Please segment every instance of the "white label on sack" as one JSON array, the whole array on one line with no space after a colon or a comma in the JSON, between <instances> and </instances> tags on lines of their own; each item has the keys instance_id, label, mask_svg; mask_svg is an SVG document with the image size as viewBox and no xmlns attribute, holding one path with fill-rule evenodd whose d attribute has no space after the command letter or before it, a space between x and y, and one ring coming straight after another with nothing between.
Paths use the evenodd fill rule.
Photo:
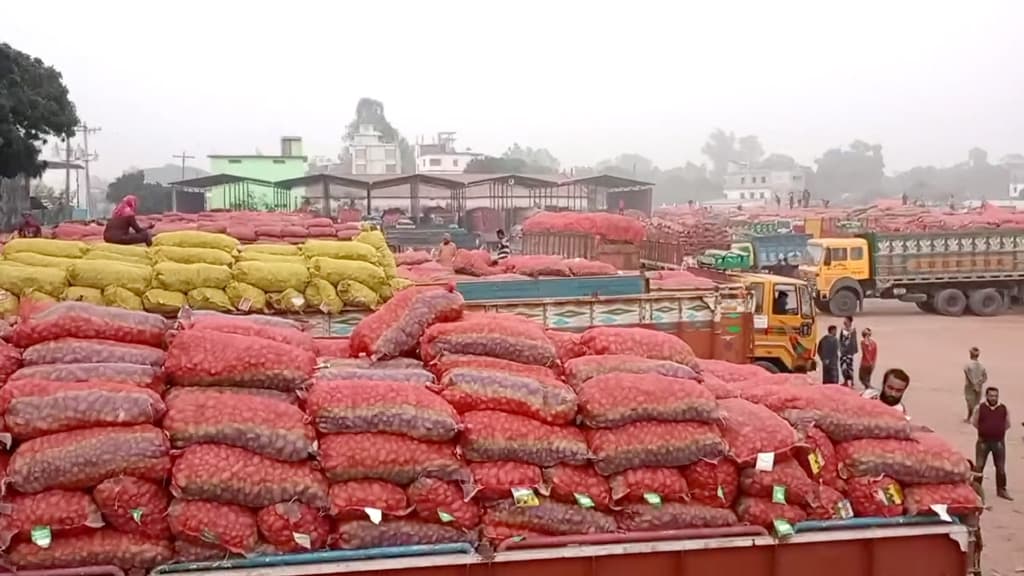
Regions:
<instances>
[{"instance_id":1,"label":"white label on sack","mask_svg":"<svg viewBox=\"0 0 1024 576\"><path fill-rule=\"evenodd\" d=\"M324 300L319 307L320 311L325 314L328 314L330 309L328 303Z\"/></svg>"},{"instance_id":2,"label":"white label on sack","mask_svg":"<svg viewBox=\"0 0 1024 576\"><path fill-rule=\"evenodd\" d=\"M298 295L291 298L292 305L298 308L302 308L305 304L305 300L303 296L298 296Z\"/></svg>"},{"instance_id":3,"label":"white label on sack","mask_svg":"<svg viewBox=\"0 0 1024 576\"><path fill-rule=\"evenodd\" d=\"M310 535L294 532L292 532L292 537L295 542L301 547L308 550L312 549L311 540Z\"/></svg>"},{"instance_id":4,"label":"white label on sack","mask_svg":"<svg viewBox=\"0 0 1024 576\"><path fill-rule=\"evenodd\" d=\"M382 520L383 516L382 510L375 508L369 507L365 507L364 511L367 515L370 521L375 524L380 524Z\"/></svg>"},{"instance_id":5,"label":"white label on sack","mask_svg":"<svg viewBox=\"0 0 1024 576\"><path fill-rule=\"evenodd\" d=\"M944 504L935 504L930 506L931 510L932 510L938 515L940 519L946 522L953 522L952 518L948 512L948 505Z\"/></svg>"},{"instance_id":6,"label":"white label on sack","mask_svg":"<svg viewBox=\"0 0 1024 576\"><path fill-rule=\"evenodd\" d=\"M252 305L252 300L244 297L239 300L237 307L240 311L247 312L249 311Z\"/></svg>"},{"instance_id":7,"label":"white label on sack","mask_svg":"<svg viewBox=\"0 0 1024 576\"><path fill-rule=\"evenodd\" d=\"M772 452L762 452L757 454L756 458L755 469L756 471L771 472L774 468L775 454Z\"/></svg>"}]
</instances>

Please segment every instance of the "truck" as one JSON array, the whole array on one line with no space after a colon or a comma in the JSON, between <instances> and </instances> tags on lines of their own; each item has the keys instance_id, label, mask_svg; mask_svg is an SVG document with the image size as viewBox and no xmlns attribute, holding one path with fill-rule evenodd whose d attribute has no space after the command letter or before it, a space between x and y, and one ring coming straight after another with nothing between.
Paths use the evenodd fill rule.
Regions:
<instances>
[{"instance_id":1,"label":"truck","mask_svg":"<svg viewBox=\"0 0 1024 576\"><path fill-rule=\"evenodd\" d=\"M922 311L949 316L960 316L966 312L981 316L1000 315L1024 296L1024 230L991 229L987 230L880 233L867 233L845 238L820 238L809 241L806 255L799 269L799 276L811 283L817 309L838 316L851 316L861 310L866 298L894 299L914 303Z\"/></svg>"},{"instance_id":2,"label":"truck","mask_svg":"<svg viewBox=\"0 0 1024 576\"><path fill-rule=\"evenodd\" d=\"M647 269L675 269L683 267L692 262L704 267L721 269L769 271L779 263L798 265L806 250L806 246L812 235L800 233L750 234L746 233L738 233L731 242L728 250L706 250L699 254L688 254L686 249L679 243L649 241L644 244L641 256L642 265Z\"/></svg>"},{"instance_id":3,"label":"truck","mask_svg":"<svg viewBox=\"0 0 1024 576\"><path fill-rule=\"evenodd\" d=\"M566 259L581 258L608 263L620 270L632 271L640 269L640 246L626 242L616 242L607 240L599 236L579 233L533 233L523 232L521 253L525 255L556 255Z\"/></svg>"}]
</instances>

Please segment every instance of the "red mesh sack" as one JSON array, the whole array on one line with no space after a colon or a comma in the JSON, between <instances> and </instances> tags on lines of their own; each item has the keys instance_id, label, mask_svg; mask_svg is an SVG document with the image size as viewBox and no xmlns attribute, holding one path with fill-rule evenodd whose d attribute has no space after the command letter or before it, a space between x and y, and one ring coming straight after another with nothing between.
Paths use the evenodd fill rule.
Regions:
<instances>
[{"instance_id":1,"label":"red mesh sack","mask_svg":"<svg viewBox=\"0 0 1024 576\"><path fill-rule=\"evenodd\" d=\"M427 442L400 435L379 433L326 435L321 438L319 459L324 472L331 482L364 479L378 479L401 485L408 485L421 475L451 480L465 478L466 474L452 444Z\"/></svg>"},{"instance_id":2,"label":"red mesh sack","mask_svg":"<svg viewBox=\"0 0 1024 576\"><path fill-rule=\"evenodd\" d=\"M21 444L10 460L7 474L15 489L23 493L36 493L50 488L79 489L92 487L109 478L126 475L158 481L165 477L170 467L169 444L162 431L149 424L127 427L103 427L57 433L33 439Z\"/></svg>"},{"instance_id":3,"label":"red mesh sack","mask_svg":"<svg viewBox=\"0 0 1024 576\"><path fill-rule=\"evenodd\" d=\"M199 388L180 388L168 395L167 404L168 409L162 425L175 449L202 443L215 443L238 447L278 460L289 461L302 461L315 451L317 444L315 431L306 422L306 416L298 407L274 398L236 392Z\"/></svg>"},{"instance_id":4,"label":"red mesh sack","mask_svg":"<svg viewBox=\"0 0 1024 576\"><path fill-rule=\"evenodd\" d=\"M713 376L726 383L735 383L753 379L768 373L765 370L757 365L749 364L738 364L722 360L704 359L698 359L698 363L701 369L701 374Z\"/></svg>"},{"instance_id":5,"label":"red mesh sack","mask_svg":"<svg viewBox=\"0 0 1024 576\"><path fill-rule=\"evenodd\" d=\"M564 464L560 464L553 467L544 469L543 474L546 489L553 500L573 504L589 504L587 500L593 503L593 507L599 510L606 510L610 508L612 501L612 492L607 479L597 473L592 466L588 465L577 466Z\"/></svg>"},{"instance_id":6,"label":"red mesh sack","mask_svg":"<svg viewBox=\"0 0 1024 576\"><path fill-rule=\"evenodd\" d=\"M53 539L49 548L42 548L31 542L17 542L8 550L7 559L11 565L24 570L34 570L113 565L125 570L148 570L172 561L174 552L170 541L151 539L110 529L102 529Z\"/></svg>"},{"instance_id":7,"label":"red mesh sack","mask_svg":"<svg viewBox=\"0 0 1024 576\"><path fill-rule=\"evenodd\" d=\"M681 470L676 468L633 468L611 476L608 480L613 500L618 503L633 503L671 501L683 502L689 500L689 494L685 478Z\"/></svg>"},{"instance_id":8,"label":"red mesh sack","mask_svg":"<svg viewBox=\"0 0 1024 576\"><path fill-rule=\"evenodd\" d=\"M701 370L693 351L687 343L672 334L644 328L595 327L587 330L581 335L580 343L593 355L631 355L656 360L663 360L685 365L696 371Z\"/></svg>"},{"instance_id":9,"label":"red mesh sack","mask_svg":"<svg viewBox=\"0 0 1024 576\"><path fill-rule=\"evenodd\" d=\"M29 537L33 528L44 526L54 533L102 527L104 523L100 510L88 493L62 490L49 490L37 494L9 496L0 507L0 549L5 549L14 536Z\"/></svg>"},{"instance_id":10,"label":"red mesh sack","mask_svg":"<svg viewBox=\"0 0 1024 576\"><path fill-rule=\"evenodd\" d=\"M201 444L186 448L175 461L172 471L172 492L179 497L208 500L259 508L285 501L296 500L318 507L327 505L328 484L321 473L313 468L312 462L280 462L240 448L215 444Z\"/></svg>"},{"instance_id":11,"label":"red mesh sack","mask_svg":"<svg viewBox=\"0 0 1024 576\"><path fill-rule=\"evenodd\" d=\"M472 476L473 498L482 501L488 501L501 499L510 497L513 488L525 488L536 489L542 484L543 478L541 469L535 465L510 461L501 461L497 462L475 463L469 464L469 470Z\"/></svg>"},{"instance_id":12,"label":"red mesh sack","mask_svg":"<svg viewBox=\"0 0 1024 576\"><path fill-rule=\"evenodd\" d=\"M752 463L759 453L770 453L781 454L787 452L800 441L798 434L789 423L765 407L740 399L725 399L718 402L723 414L723 422L719 426L723 437L728 444L732 456L740 463Z\"/></svg>"},{"instance_id":13,"label":"red mesh sack","mask_svg":"<svg viewBox=\"0 0 1024 576\"><path fill-rule=\"evenodd\" d=\"M261 338L192 329L178 334L169 347L164 368L173 383L180 386L235 386L293 391L305 387L314 374L316 359L312 352Z\"/></svg>"},{"instance_id":14,"label":"red mesh sack","mask_svg":"<svg viewBox=\"0 0 1024 576\"><path fill-rule=\"evenodd\" d=\"M739 470L735 463L725 458L715 461L702 460L687 466L682 469L690 495L691 503L720 508L727 508L731 507L739 492Z\"/></svg>"},{"instance_id":15,"label":"red mesh sack","mask_svg":"<svg viewBox=\"0 0 1024 576\"><path fill-rule=\"evenodd\" d=\"M434 376L429 371L419 368L384 368L368 366L369 367L336 367L318 370L316 379L320 381L345 380L372 381L412 384L433 385L436 381Z\"/></svg>"},{"instance_id":16,"label":"red mesh sack","mask_svg":"<svg viewBox=\"0 0 1024 576\"><path fill-rule=\"evenodd\" d=\"M685 422L637 422L613 429L590 430L587 434L587 442L596 459L595 467L599 473L606 475L614 474L631 468L650 467L673 467L682 466L704 459L716 459L727 454L728 446L713 425L703 423Z\"/></svg>"},{"instance_id":17,"label":"red mesh sack","mask_svg":"<svg viewBox=\"0 0 1024 576\"><path fill-rule=\"evenodd\" d=\"M712 507L699 504L674 502L666 502L658 506L643 504L632 504L616 512L615 519L620 529L628 532L676 530L698 528L715 528L731 526L738 524L736 514L728 508Z\"/></svg>"},{"instance_id":18,"label":"red mesh sack","mask_svg":"<svg viewBox=\"0 0 1024 576\"><path fill-rule=\"evenodd\" d=\"M587 354L587 350L580 342L580 335L572 333L555 330L546 330L545 334L555 347L559 361L563 364L570 360Z\"/></svg>"},{"instance_id":19,"label":"red mesh sack","mask_svg":"<svg viewBox=\"0 0 1024 576\"><path fill-rule=\"evenodd\" d=\"M19 370L11 376L10 381L26 380L42 380L60 382L76 382L99 381L126 384L148 388L161 393L164 386L164 378L160 369L145 365L117 363L94 363L92 364L54 364L26 367Z\"/></svg>"},{"instance_id":20,"label":"red mesh sack","mask_svg":"<svg viewBox=\"0 0 1024 576\"><path fill-rule=\"evenodd\" d=\"M93 492L93 497L103 516L112 527L122 532L136 534L150 538L167 539L171 536L166 517L170 501L169 494L162 486L152 482L131 477L120 477L106 480L98 485Z\"/></svg>"},{"instance_id":21,"label":"red mesh sack","mask_svg":"<svg viewBox=\"0 0 1024 576\"><path fill-rule=\"evenodd\" d=\"M314 350L318 359L347 358L350 356L350 340L347 338L341 338L329 337L327 338L314 338Z\"/></svg>"},{"instance_id":22,"label":"red mesh sack","mask_svg":"<svg viewBox=\"0 0 1024 576\"><path fill-rule=\"evenodd\" d=\"M226 233L230 236L242 242L256 242L258 239L257 233L255 227L247 225L235 223L227 225Z\"/></svg>"},{"instance_id":23,"label":"red mesh sack","mask_svg":"<svg viewBox=\"0 0 1024 576\"><path fill-rule=\"evenodd\" d=\"M610 276L618 274L618 269L614 266L608 263L577 258L566 260L565 263L573 277L598 276Z\"/></svg>"},{"instance_id":24,"label":"red mesh sack","mask_svg":"<svg viewBox=\"0 0 1024 576\"><path fill-rule=\"evenodd\" d=\"M809 477L840 492L844 492L844 483L838 476L838 458L833 444L823 432L814 426L804 432L803 442L807 446L797 446L794 450L794 457Z\"/></svg>"},{"instance_id":25,"label":"red mesh sack","mask_svg":"<svg viewBox=\"0 0 1024 576\"><path fill-rule=\"evenodd\" d=\"M502 524L490 522L485 518L481 526L482 530L482 538L495 542L501 542L507 540L514 539L521 542L533 538L545 538L549 536L547 535L517 527L507 526Z\"/></svg>"},{"instance_id":26,"label":"red mesh sack","mask_svg":"<svg viewBox=\"0 0 1024 576\"><path fill-rule=\"evenodd\" d=\"M564 365L565 378L569 385L578 390L583 383L597 376L614 373L637 374L654 374L674 378L695 380L699 378L693 370L686 366L668 361L653 360L631 355L604 355L600 356L584 356L571 360Z\"/></svg>"},{"instance_id":27,"label":"red mesh sack","mask_svg":"<svg viewBox=\"0 0 1024 576\"><path fill-rule=\"evenodd\" d=\"M3 413L7 429L15 439L23 440L53 433L105 425L126 425L152 423L162 417L165 411L165 406L159 395L151 390L126 384L95 382L59 382L20 380L9 384L0 391L0 413Z\"/></svg>"},{"instance_id":28,"label":"red mesh sack","mask_svg":"<svg viewBox=\"0 0 1024 576\"><path fill-rule=\"evenodd\" d=\"M744 523L762 527L771 530L776 519L784 519L792 525L807 519L806 513L799 507L794 505L775 503L769 499L749 496L740 496L736 504L735 510L739 520Z\"/></svg>"},{"instance_id":29,"label":"red mesh sack","mask_svg":"<svg viewBox=\"0 0 1024 576\"><path fill-rule=\"evenodd\" d=\"M350 433L375 432L401 434L417 439L431 441L446 441L452 439L458 431L458 414L444 399L424 388L400 382L343 380L327 381L317 380L310 390L306 400L306 410L319 431L327 434L345 432Z\"/></svg>"},{"instance_id":30,"label":"red mesh sack","mask_svg":"<svg viewBox=\"0 0 1024 576\"><path fill-rule=\"evenodd\" d=\"M225 386L223 387L176 387L168 391L165 395L165 404L171 405L179 395L188 396L204 395L211 398L213 402L229 401L233 398L240 395L247 397L256 397L298 407L299 397L294 392L286 392L268 389L246 388Z\"/></svg>"},{"instance_id":31,"label":"red mesh sack","mask_svg":"<svg viewBox=\"0 0 1024 576\"><path fill-rule=\"evenodd\" d=\"M303 239L308 237L308 230L304 227L297 225L288 225L281 228L282 236L288 239L294 238L297 239Z\"/></svg>"},{"instance_id":32,"label":"red mesh sack","mask_svg":"<svg viewBox=\"0 0 1024 576\"><path fill-rule=\"evenodd\" d=\"M304 504L288 502L265 507L259 511L256 518L259 530L265 540L280 552L301 552L325 548L330 531L330 523L328 518L321 516L318 510Z\"/></svg>"},{"instance_id":33,"label":"red mesh sack","mask_svg":"<svg viewBox=\"0 0 1024 576\"><path fill-rule=\"evenodd\" d=\"M163 350L150 346L118 342L110 340L63 338L33 345L25 350L22 357L25 366L52 364L123 363L157 367L164 365L165 355Z\"/></svg>"},{"instance_id":34,"label":"red mesh sack","mask_svg":"<svg viewBox=\"0 0 1024 576\"><path fill-rule=\"evenodd\" d=\"M433 259L429 252L420 250L418 251L408 250L410 251L401 252L394 255L396 265L400 266L405 265L417 265L433 261Z\"/></svg>"},{"instance_id":35,"label":"red mesh sack","mask_svg":"<svg viewBox=\"0 0 1024 576\"><path fill-rule=\"evenodd\" d=\"M941 438L933 434L915 434L914 440L879 439L866 439L836 444L836 452L840 462L840 474L844 476L873 476L886 475L904 484L961 483L970 480L971 469L969 463L960 453Z\"/></svg>"},{"instance_id":36,"label":"red mesh sack","mask_svg":"<svg viewBox=\"0 0 1024 576\"><path fill-rule=\"evenodd\" d=\"M265 237L272 238L282 238L282 230L280 226L276 225L260 225L255 227L255 232L257 236L261 238Z\"/></svg>"},{"instance_id":37,"label":"red mesh sack","mask_svg":"<svg viewBox=\"0 0 1024 576\"><path fill-rule=\"evenodd\" d=\"M713 394L696 381L665 377L655 374L634 374L612 373L593 378L582 384L578 389L579 410L583 424L593 428L612 428L639 421L694 421L713 422L719 419L717 403Z\"/></svg>"},{"instance_id":38,"label":"red mesh sack","mask_svg":"<svg viewBox=\"0 0 1024 576\"><path fill-rule=\"evenodd\" d=\"M897 517L903 514L904 495L901 486L894 479L884 476L877 477L856 477L848 479L846 483L847 495L856 516L861 517Z\"/></svg>"},{"instance_id":39,"label":"red mesh sack","mask_svg":"<svg viewBox=\"0 0 1024 576\"><path fill-rule=\"evenodd\" d=\"M614 520L610 515L599 511L582 507L577 504L568 504L544 498L539 498L536 506L520 506L510 499L500 501L485 510L484 522L489 525L497 524L549 535L564 535L609 533L618 530Z\"/></svg>"},{"instance_id":40,"label":"red mesh sack","mask_svg":"<svg viewBox=\"0 0 1024 576\"><path fill-rule=\"evenodd\" d=\"M816 520L846 519L854 516L854 514L851 503L840 492L828 486L823 485L818 489L818 494L813 505L806 507L807 514L809 519Z\"/></svg>"},{"instance_id":41,"label":"red mesh sack","mask_svg":"<svg viewBox=\"0 0 1024 576\"><path fill-rule=\"evenodd\" d=\"M646 237L645 226L640 221L628 216L602 212L541 212L532 216L523 223L523 232L528 234L543 233L583 234L600 237L612 241L638 244Z\"/></svg>"},{"instance_id":42,"label":"red mesh sack","mask_svg":"<svg viewBox=\"0 0 1024 576\"><path fill-rule=\"evenodd\" d=\"M937 514L931 506L946 506L949 514L968 514L979 510L984 506L981 498L971 485L967 483L956 483L954 484L925 484L909 486L904 491L905 498L904 505L906 514L913 516L922 515Z\"/></svg>"},{"instance_id":43,"label":"red mesh sack","mask_svg":"<svg viewBox=\"0 0 1024 576\"><path fill-rule=\"evenodd\" d=\"M560 277L569 277L573 275L561 257L545 255L521 255L512 256L501 262L502 267L507 271L531 277L549 276Z\"/></svg>"},{"instance_id":44,"label":"red mesh sack","mask_svg":"<svg viewBox=\"0 0 1024 576\"><path fill-rule=\"evenodd\" d=\"M765 403L772 409L780 413L792 422L805 422L812 423L824 431L832 441L837 442L866 438L892 438L909 439L911 435L910 425L903 414L877 401L864 398L847 388L839 386L775 386L767 394L773 398L774 405Z\"/></svg>"},{"instance_id":45,"label":"red mesh sack","mask_svg":"<svg viewBox=\"0 0 1024 576\"><path fill-rule=\"evenodd\" d=\"M452 527L415 520L397 520L386 520L378 524L368 521L352 521L339 524L330 539L330 546L335 549L359 549L452 543L475 543L475 534Z\"/></svg>"},{"instance_id":46,"label":"red mesh sack","mask_svg":"<svg viewBox=\"0 0 1024 576\"><path fill-rule=\"evenodd\" d=\"M782 497L786 503L802 506L815 505L817 501L818 485L811 480L796 461L789 458L776 459L771 471L763 471L752 468L743 469L740 476L740 491L746 495L772 499L775 487L781 487L783 491Z\"/></svg>"},{"instance_id":47,"label":"red mesh sack","mask_svg":"<svg viewBox=\"0 0 1024 576\"><path fill-rule=\"evenodd\" d=\"M379 480L353 480L332 485L329 492L330 508L330 514L339 520L362 520L368 517L367 508L380 510L382 514L390 516L403 516L409 513L410 508L405 491L397 485Z\"/></svg>"},{"instance_id":48,"label":"red mesh sack","mask_svg":"<svg viewBox=\"0 0 1024 576\"><path fill-rule=\"evenodd\" d=\"M435 287L411 287L399 292L379 309L361 320L352 332L350 348L353 356L365 355L375 359L400 356L415 349L426 330L435 323L453 321L461 317L464 303L461 294L452 290Z\"/></svg>"},{"instance_id":49,"label":"red mesh sack","mask_svg":"<svg viewBox=\"0 0 1024 576\"><path fill-rule=\"evenodd\" d=\"M286 318L264 315L253 314L245 316L246 321L263 325L280 328L303 329L304 325L299 321ZM238 317L234 315L210 310L191 310L192 318L208 317L228 319L237 319Z\"/></svg>"},{"instance_id":50,"label":"red mesh sack","mask_svg":"<svg viewBox=\"0 0 1024 576\"><path fill-rule=\"evenodd\" d=\"M570 424L575 417L577 405L576 394L567 385L553 378L542 378L504 373L499 371L468 368L456 368L445 373L439 384L440 396L460 413L478 410L496 410L529 417L548 424Z\"/></svg>"},{"instance_id":51,"label":"red mesh sack","mask_svg":"<svg viewBox=\"0 0 1024 576\"><path fill-rule=\"evenodd\" d=\"M14 332L13 342L17 347L26 348L42 342L64 338L101 339L160 347L167 328L167 321L159 315L104 306L98 306L81 302L61 302L32 316L29 320L19 323Z\"/></svg>"},{"instance_id":52,"label":"red mesh sack","mask_svg":"<svg viewBox=\"0 0 1024 576\"><path fill-rule=\"evenodd\" d=\"M479 524L481 516L481 510L475 502L467 500L463 489L455 483L447 482L433 478L420 478L411 484L407 490L408 500L414 506L417 516L422 520L430 522L448 524L461 529L472 529Z\"/></svg>"},{"instance_id":53,"label":"red mesh sack","mask_svg":"<svg viewBox=\"0 0 1024 576\"><path fill-rule=\"evenodd\" d=\"M258 527L255 514L250 510L242 506L199 500L176 500L171 501L168 511L167 518L170 529L176 538L199 544L211 544L228 551L241 554L250 553L255 550L258 542Z\"/></svg>"},{"instance_id":54,"label":"red mesh sack","mask_svg":"<svg viewBox=\"0 0 1024 576\"><path fill-rule=\"evenodd\" d=\"M20 351L12 346L1 340L0 341L0 385L7 381L12 375L18 372L21 367L22 359Z\"/></svg>"},{"instance_id":55,"label":"red mesh sack","mask_svg":"<svg viewBox=\"0 0 1024 576\"><path fill-rule=\"evenodd\" d=\"M706 373L701 373L701 383L707 390L711 392L716 399L724 399L740 397L742 388L739 384L725 382L717 377Z\"/></svg>"},{"instance_id":56,"label":"red mesh sack","mask_svg":"<svg viewBox=\"0 0 1024 576\"><path fill-rule=\"evenodd\" d=\"M316 347L312 336L300 330L283 327L272 326L250 321L244 318L236 318L217 316L194 316L189 324L189 329L198 329L237 335L257 337L292 346L314 353Z\"/></svg>"},{"instance_id":57,"label":"red mesh sack","mask_svg":"<svg viewBox=\"0 0 1024 576\"><path fill-rule=\"evenodd\" d=\"M485 250L470 250L458 249L452 263L452 268L455 273L476 277L493 276L504 272L504 268L499 266L492 266L492 255Z\"/></svg>"},{"instance_id":58,"label":"red mesh sack","mask_svg":"<svg viewBox=\"0 0 1024 576\"><path fill-rule=\"evenodd\" d=\"M233 554L216 545L199 543L178 539L173 541L174 549L174 560L177 562L193 562L222 561L227 560L233 557L241 557L243 556Z\"/></svg>"},{"instance_id":59,"label":"red mesh sack","mask_svg":"<svg viewBox=\"0 0 1024 576\"><path fill-rule=\"evenodd\" d=\"M445 354L429 366L435 375L441 378L445 372L459 368L469 368L502 372L508 374L539 378L558 378L557 374L549 368L479 355Z\"/></svg>"},{"instance_id":60,"label":"red mesh sack","mask_svg":"<svg viewBox=\"0 0 1024 576\"><path fill-rule=\"evenodd\" d=\"M583 464L591 457L583 434L575 427L550 425L522 416L493 411L474 411L463 415L463 431L460 444L464 457L470 461L498 461L511 460L529 463L544 467L560 463Z\"/></svg>"},{"instance_id":61,"label":"red mesh sack","mask_svg":"<svg viewBox=\"0 0 1024 576\"><path fill-rule=\"evenodd\" d=\"M533 325L523 322L498 322L488 319L477 319L469 321L455 322L432 325L424 334L420 342L421 355L427 363L445 354L466 354L487 356L541 366L552 366L557 364L558 358L554 347L539 324Z\"/></svg>"}]
</instances>

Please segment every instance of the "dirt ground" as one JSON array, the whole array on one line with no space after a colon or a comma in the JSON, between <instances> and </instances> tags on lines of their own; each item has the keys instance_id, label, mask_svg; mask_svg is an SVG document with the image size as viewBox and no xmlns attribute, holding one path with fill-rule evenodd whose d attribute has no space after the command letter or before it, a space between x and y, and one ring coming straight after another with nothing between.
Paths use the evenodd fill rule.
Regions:
<instances>
[{"instance_id":1,"label":"dirt ground","mask_svg":"<svg viewBox=\"0 0 1024 576\"><path fill-rule=\"evenodd\" d=\"M1024 312L992 318L972 317L951 318L920 313L913 304L874 300L865 302L865 312L854 320L858 331L870 327L879 346L879 357L873 383L878 386L881 373L891 367L906 369L912 380L904 403L913 420L930 427L954 443L973 459L976 432L970 425L962 422L966 412L962 391L964 379L962 371L971 345L981 348L981 360L989 375L988 384L1000 388L1002 402L1008 406L1013 425L1007 437L1008 490L1016 501L1010 502L995 497L994 472L990 459L985 475L986 510L982 518L982 531L985 545L982 564L985 576L1005 576L1024 573L1024 428L1024 359L1024 349L1017 340L1024 329ZM828 324L842 324L837 318L823 317L819 324L819 334L823 334Z\"/></svg>"}]
</instances>

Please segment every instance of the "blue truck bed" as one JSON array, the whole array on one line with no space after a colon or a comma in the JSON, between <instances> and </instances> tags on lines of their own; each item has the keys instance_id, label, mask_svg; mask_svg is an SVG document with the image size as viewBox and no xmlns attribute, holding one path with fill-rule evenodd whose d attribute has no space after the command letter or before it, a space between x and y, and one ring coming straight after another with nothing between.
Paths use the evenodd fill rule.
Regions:
<instances>
[{"instance_id":1,"label":"blue truck bed","mask_svg":"<svg viewBox=\"0 0 1024 576\"><path fill-rule=\"evenodd\" d=\"M625 296L643 294L647 292L646 279L642 274L621 274L614 276L560 278L543 278L524 280L470 280L457 282L457 288L466 301L566 298L601 296Z\"/></svg>"}]
</instances>

